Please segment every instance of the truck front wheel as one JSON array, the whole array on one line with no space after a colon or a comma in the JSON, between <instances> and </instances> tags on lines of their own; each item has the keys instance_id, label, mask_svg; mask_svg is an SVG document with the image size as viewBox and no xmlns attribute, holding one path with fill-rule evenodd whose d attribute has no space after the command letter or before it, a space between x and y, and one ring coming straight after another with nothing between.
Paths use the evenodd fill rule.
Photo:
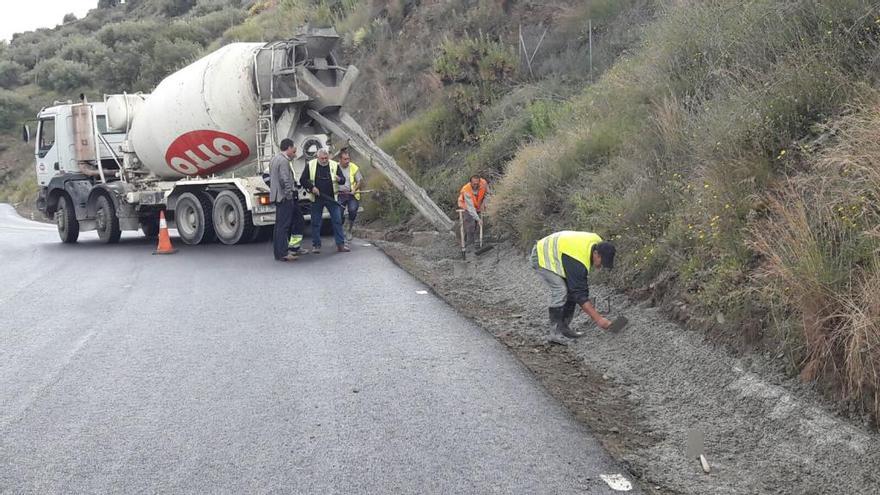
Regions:
<instances>
[{"instance_id":1,"label":"truck front wheel","mask_svg":"<svg viewBox=\"0 0 880 495\"><path fill-rule=\"evenodd\" d=\"M220 242L228 245L241 243L250 241L254 226L252 220L251 214L246 210L242 200L235 192L226 190L219 193L215 198L213 216L214 229Z\"/></svg>"},{"instance_id":2,"label":"truck front wheel","mask_svg":"<svg viewBox=\"0 0 880 495\"><path fill-rule=\"evenodd\" d=\"M121 235L121 230L119 224L119 220L116 214L115 207L110 198L103 194L97 198L96 205L96 221L98 234L101 241L108 244L117 243Z\"/></svg>"},{"instance_id":3,"label":"truck front wheel","mask_svg":"<svg viewBox=\"0 0 880 495\"><path fill-rule=\"evenodd\" d=\"M55 218L59 236L63 243L76 243L79 233L79 225L74 208L70 199L66 194L62 194L58 201L58 206L55 214Z\"/></svg>"},{"instance_id":4,"label":"truck front wheel","mask_svg":"<svg viewBox=\"0 0 880 495\"><path fill-rule=\"evenodd\" d=\"M206 193L196 193L186 192L179 197L175 210L175 222L180 237L183 242L190 245L212 242L214 238L214 230L212 222L212 208L211 197Z\"/></svg>"}]
</instances>

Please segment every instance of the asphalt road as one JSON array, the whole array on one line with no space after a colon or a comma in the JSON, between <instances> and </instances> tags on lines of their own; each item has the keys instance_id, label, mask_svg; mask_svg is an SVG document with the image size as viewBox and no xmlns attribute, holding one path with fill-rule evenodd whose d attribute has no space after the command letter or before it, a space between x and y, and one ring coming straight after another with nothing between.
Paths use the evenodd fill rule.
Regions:
<instances>
[{"instance_id":1,"label":"asphalt road","mask_svg":"<svg viewBox=\"0 0 880 495\"><path fill-rule=\"evenodd\" d=\"M182 246L175 256L151 256L154 245L131 232L116 246L101 245L93 232L82 234L78 245L61 245L53 226L23 220L7 205L0 205L0 493L160 492L373 494L386 493L614 493L599 475L628 474L613 462L590 435L502 345L433 295L374 247L356 241L352 253L311 255L292 264L273 261L270 244Z\"/></svg>"}]
</instances>

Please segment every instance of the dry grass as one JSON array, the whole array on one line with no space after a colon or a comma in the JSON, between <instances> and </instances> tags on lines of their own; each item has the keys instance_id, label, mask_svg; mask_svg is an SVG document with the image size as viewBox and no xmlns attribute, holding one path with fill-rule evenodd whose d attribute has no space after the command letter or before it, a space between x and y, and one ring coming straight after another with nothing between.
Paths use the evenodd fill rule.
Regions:
<instances>
[{"instance_id":1,"label":"dry grass","mask_svg":"<svg viewBox=\"0 0 880 495\"><path fill-rule=\"evenodd\" d=\"M872 312L851 310L870 307L865 288L873 278L880 220L872 211L880 190L880 124L871 111L841 121L835 150L815 156L826 144L806 146L823 131L821 125L837 120L876 81L876 51L880 46L880 12L876 4L862 0L783 2L767 0L734 2L711 0L703 2L661 2L660 17L645 30L644 44L616 62L598 82L570 100L571 118L541 141L522 147L506 166L489 213L524 247L544 233L560 227L598 231L618 241L620 268L614 275L614 282L629 289L663 283L664 297L688 302L694 326L729 335L729 341L773 346L778 340L791 359L793 370L807 380L821 379L850 397L869 400L877 386Z\"/></svg>"},{"instance_id":2,"label":"dry grass","mask_svg":"<svg viewBox=\"0 0 880 495\"><path fill-rule=\"evenodd\" d=\"M852 115L840 119L829 132L834 132L836 143L811 160L810 169L786 179L786 186L769 196L770 216L754 224L750 230L752 247L762 256L762 264L755 274L755 285L771 305L777 319L791 319L799 323L784 338L795 351L793 356L804 380L826 378L840 384L844 397L864 404L880 416L880 256L880 239L877 234L880 210L876 200L880 191L880 101L875 97Z\"/></svg>"}]
</instances>

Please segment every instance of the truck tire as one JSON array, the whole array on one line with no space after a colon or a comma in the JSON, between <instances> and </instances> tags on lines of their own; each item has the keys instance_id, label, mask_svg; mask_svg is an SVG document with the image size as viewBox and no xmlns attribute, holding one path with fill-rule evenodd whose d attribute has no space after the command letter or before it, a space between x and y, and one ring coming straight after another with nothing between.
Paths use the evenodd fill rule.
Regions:
<instances>
[{"instance_id":1,"label":"truck tire","mask_svg":"<svg viewBox=\"0 0 880 495\"><path fill-rule=\"evenodd\" d=\"M121 231L115 207L112 200L106 195L102 194L96 198L96 219L97 231L99 238L103 243L110 244L117 243L121 236Z\"/></svg>"},{"instance_id":2,"label":"truck tire","mask_svg":"<svg viewBox=\"0 0 880 495\"><path fill-rule=\"evenodd\" d=\"M64 243L76 243L79 235L79 225L72 202L66 194L62 194L58 201L58 206L55 215L56 223L60 239Z\"/></svg>"},{"instance_id":3,"label":"truck tire","mask_svg":"<svg viewBox=\"0 0 880 495\"><path fill-rule=\"evenodd\" d=\"M198 193L186 192L179 197L175 209L175 223L181 240L186 244L193 245L213 242L215 235L212 220L212 198L206 193L196 192Z\"/></svg>"},{"instance_id":4,"label":"truck tire","mask_svg":"<svg viewBox=\"0 0 880 495\"><path fill-rule=\"evenodd\" d=\"M214 228L218 239L221 243L229 245L250 242L254 227L251 214L246 209L242 199L239 195L232 191L227 190L219 193L214 200L213 218Z\"/></svg>"}]
</instances>

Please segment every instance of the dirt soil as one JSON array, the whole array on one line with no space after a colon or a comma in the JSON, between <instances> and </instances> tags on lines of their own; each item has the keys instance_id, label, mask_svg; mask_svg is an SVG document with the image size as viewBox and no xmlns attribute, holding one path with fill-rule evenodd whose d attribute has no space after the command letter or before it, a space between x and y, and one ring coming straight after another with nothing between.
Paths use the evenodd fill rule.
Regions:
<instances>
[{"instance_id":1,"label":"dirt soil","mask_svg":"<svg viewBox=\"0 0 880 495\"><path fill-rule=\"evenodd\" d=\"M361 237L370 238L396 262L432 288L442 298L501 340L537 375L551 393L596 434L607 450L630 470L647 493L678 494L880 494L880 435L868 426L836 416L813 389L785 376L771 357L758 355L734 356L726 347L708 342L703 334L684 329L646 302L637 303L600 285L591 287L591 294L600 311L626 316L631 323L619 334L601 332L585 315L577 315L572 327L586 331L586 336L565 347L547 344L544 339L548 325L545 288L528 264L523 253L503 244L478 257L471 255L463 262L454 237L433 234L403 235L389 241L387 234L361 229ZM705 432L704 452L712 470L704 474L698 461L686 456L688 431L694 428Z\"/></svg>"}]
</instances>

